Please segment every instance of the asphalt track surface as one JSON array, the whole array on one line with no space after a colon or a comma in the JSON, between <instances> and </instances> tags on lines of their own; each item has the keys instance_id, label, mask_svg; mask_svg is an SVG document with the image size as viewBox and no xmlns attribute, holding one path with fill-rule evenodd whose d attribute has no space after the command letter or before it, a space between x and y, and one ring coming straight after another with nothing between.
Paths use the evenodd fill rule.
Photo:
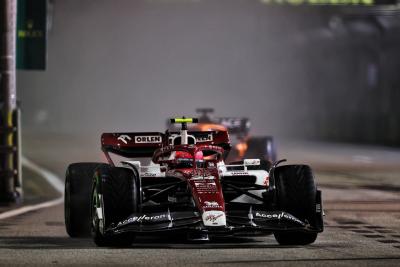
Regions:
<instances>
[{"instance_id":1,"label":"asphalt track surface","mask_svg":"<svg viewBox=\"0 0 400 267\"><path fill-rule=\"evenodd\" d=\"M311 246L279 246L272 235L263 237L242 237L220 238L207 243L189 243L174 236L154 237L141 237L129 248L120 249L112 248L97 248L90 239L71 239L66 235L63 218L63 204L27 213L0 221L0 265L104 265L181 266L242 266L246 265L269 266L400 266L400 170L398 170L400 151L375 148L343 145L291 143L281 146L281 153L299 162L301 158L315 166L318 185L323 192L325 215L325 230ZM67 164L74 159L83 160L96 159L93 155L93 148L88 144L82 144L79 149L72 148L61 155L56 156L52 144L47 149L33 141L26 143L26 156L62 177ZM308 149L298 149L304 146ZM60 140L53 142L60 144ZM88 149L81 149L86 145Z\"/></svg>"}]
</instances>

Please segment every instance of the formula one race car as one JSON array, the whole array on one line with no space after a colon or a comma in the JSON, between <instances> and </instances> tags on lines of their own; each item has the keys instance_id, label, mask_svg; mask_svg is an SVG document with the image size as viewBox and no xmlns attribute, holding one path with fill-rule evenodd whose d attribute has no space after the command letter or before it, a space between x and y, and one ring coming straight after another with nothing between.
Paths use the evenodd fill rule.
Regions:
<instances>
[{"instance_id":1,"label":"formula one race car","mask_svg":"<svg viewBox=\"0 0 400 267\"><path fill-rule=\"evenodd\" d=\"M251 123L249 119L244 117L214 117L210 114L214 113L214 108L199 108L195 111L200 114L199 123L191 125L189 129L191 131L210 131L214 130L216 131L220 130L229 132L231 139L232 148L229 154L225 154L225 162L234 162L238 163L245 158L258 158L263 160L261 164L268 162L273 162L277 160L277 150L275 141L272 136L251 136L250 131ZM172 130L177 130L176 127L170 126L168 121L167 124Z\"/></svg>"},{"instance_id":2,"label":"formula one race car","mask_svg":"<svg viewBox=\"0 0 400 267\"><path fill-rule=\"evenodd\" d=\"M104 133L101 138L102 148L109 163L76 163L69 165L66 173L65 190L65 221L67 233L72 237L83 237L91 234L97 246L129 246L138 234L157 234L164 232L183 234L189 239L206 241L215 236L221 236L253 234L273 234L280 245L305 245L315 242L318 233L323 231L321 192L316 188L312 171L308 165L288 165L278 166L283 160L274 163L270 169L262 169L259 159L244 159L241 164L225 165L223 158L224 151L231 149L227 131L212 131L192 132L187 130L187 123L193 123L198 120L183 118L171 119L172 122L182 124L179 132ZM110 154L114 154L128 158L143 159L121 161L122 167L115 166ZM146 165L142 165L146 158L152 160Z\"/></svg>"}]
</instances>

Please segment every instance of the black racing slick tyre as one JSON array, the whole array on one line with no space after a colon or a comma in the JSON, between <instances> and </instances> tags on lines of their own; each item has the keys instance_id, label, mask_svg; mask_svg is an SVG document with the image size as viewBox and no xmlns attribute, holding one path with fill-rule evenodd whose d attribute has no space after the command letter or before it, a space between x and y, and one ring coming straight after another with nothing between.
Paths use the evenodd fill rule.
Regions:
<instances>
[{"instance_id":1,"label":"black racing slick tyre","mask_svg":"<svg viewBox=\"0 0 400 267\"><path fill-rule=\"evenodd\" d=\"M138 189L138 173L132 170L127 168L104 166L96 170L93 181L91 204L91 220L92 236L96 245L102 247L125 247L131 245L135 236L130 233L114 234L106 231L116 225L121 221L124 220L130 215L138 211L139 190Z\"/></svg>"},{"instance_id":2,"label":"black racing slick tyre","mask_svg":"<svg viewBox=\"0 0 400 267\"><path fill-rule=\"evenodd\" d=\"M66 172L64 202L64 212L66 231L70 237L90 237L90 198L92 179L96 168L106 164L100 163L74 163L69 165Z\"/></svg>"},{"instance_id":3,"label":"black racing slick tyre","mask_svg":"<svg viewBox=\"0 0 400 267\"><path fill-rule=\"evenodd\" d=\"M274 140L272 136L269 136L265 137L251 137L247 142L247 149L244 158L256 158L263 159L267 161L274 162L277 160L277 156L276 145Z\"/></svg>"},{"instance_id":4,"label":"black racing slick tyre","mask_svg":"<svg viewBox=\"0 0 400 267\"><path fill-rule=\"evenodd\" d=\"M286 165L278 167L274 170L274 175L276 188L277 208L280 210L290 213L302 221L308 223L312 226L315 226L317 222L316 203L316 188L312 171L310 167L306 165ZM297 231L299 232L275 232L274 235L278 243L282 245L305 245L313 243L317 237L317 233L303 232Z\"/></svg>"}]
</instances>

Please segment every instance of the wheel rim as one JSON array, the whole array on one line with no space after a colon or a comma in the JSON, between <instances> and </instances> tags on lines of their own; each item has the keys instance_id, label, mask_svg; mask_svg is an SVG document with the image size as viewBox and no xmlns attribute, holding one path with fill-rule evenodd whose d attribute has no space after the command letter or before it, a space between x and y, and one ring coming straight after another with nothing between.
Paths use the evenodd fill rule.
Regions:
<instances>
[{"instance_id":1,"label":"wheel rim","mask_svg":"<svg viewBox=\"0 0 400 267\"><path fill-rule=\"evenodd\" d=\"M91 207L92 221L92 228L94 232L98 232L102 234L104 233L104 208L102 198L100 194L98 193L97 188L97 178L94 184L92 192L92 203ZM102 218L99 218L98 213L98 209L100 209L102 214Z\"/></svg>"}]
</instances>

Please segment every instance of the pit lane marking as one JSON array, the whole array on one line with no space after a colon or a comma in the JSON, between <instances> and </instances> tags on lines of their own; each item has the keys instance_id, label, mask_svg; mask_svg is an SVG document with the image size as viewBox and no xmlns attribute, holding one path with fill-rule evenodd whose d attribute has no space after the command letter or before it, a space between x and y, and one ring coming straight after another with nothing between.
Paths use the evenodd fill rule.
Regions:
<instances>
[{"instance_id":1,"label":"pit lane marking","mask_svg":"<svg viewBox=\"0 0 400 267\"><path fill-rule=\"evenodd\" d=\"M400 235L396 234L396 232L391 229L381 226L369 225L362 221L350 219L338 218L334 218L334 221L338 224L345 224L341 225L334 226L342 229L346 229L352 232L357 233L363 234L363 236L367 238L371 238L380 243L385 244L393 245L394 248L400 248L400 241L395 238L400 238ZM391 236L386 236L383 234L391 234Z\"/></svg>"}]
</instances>

